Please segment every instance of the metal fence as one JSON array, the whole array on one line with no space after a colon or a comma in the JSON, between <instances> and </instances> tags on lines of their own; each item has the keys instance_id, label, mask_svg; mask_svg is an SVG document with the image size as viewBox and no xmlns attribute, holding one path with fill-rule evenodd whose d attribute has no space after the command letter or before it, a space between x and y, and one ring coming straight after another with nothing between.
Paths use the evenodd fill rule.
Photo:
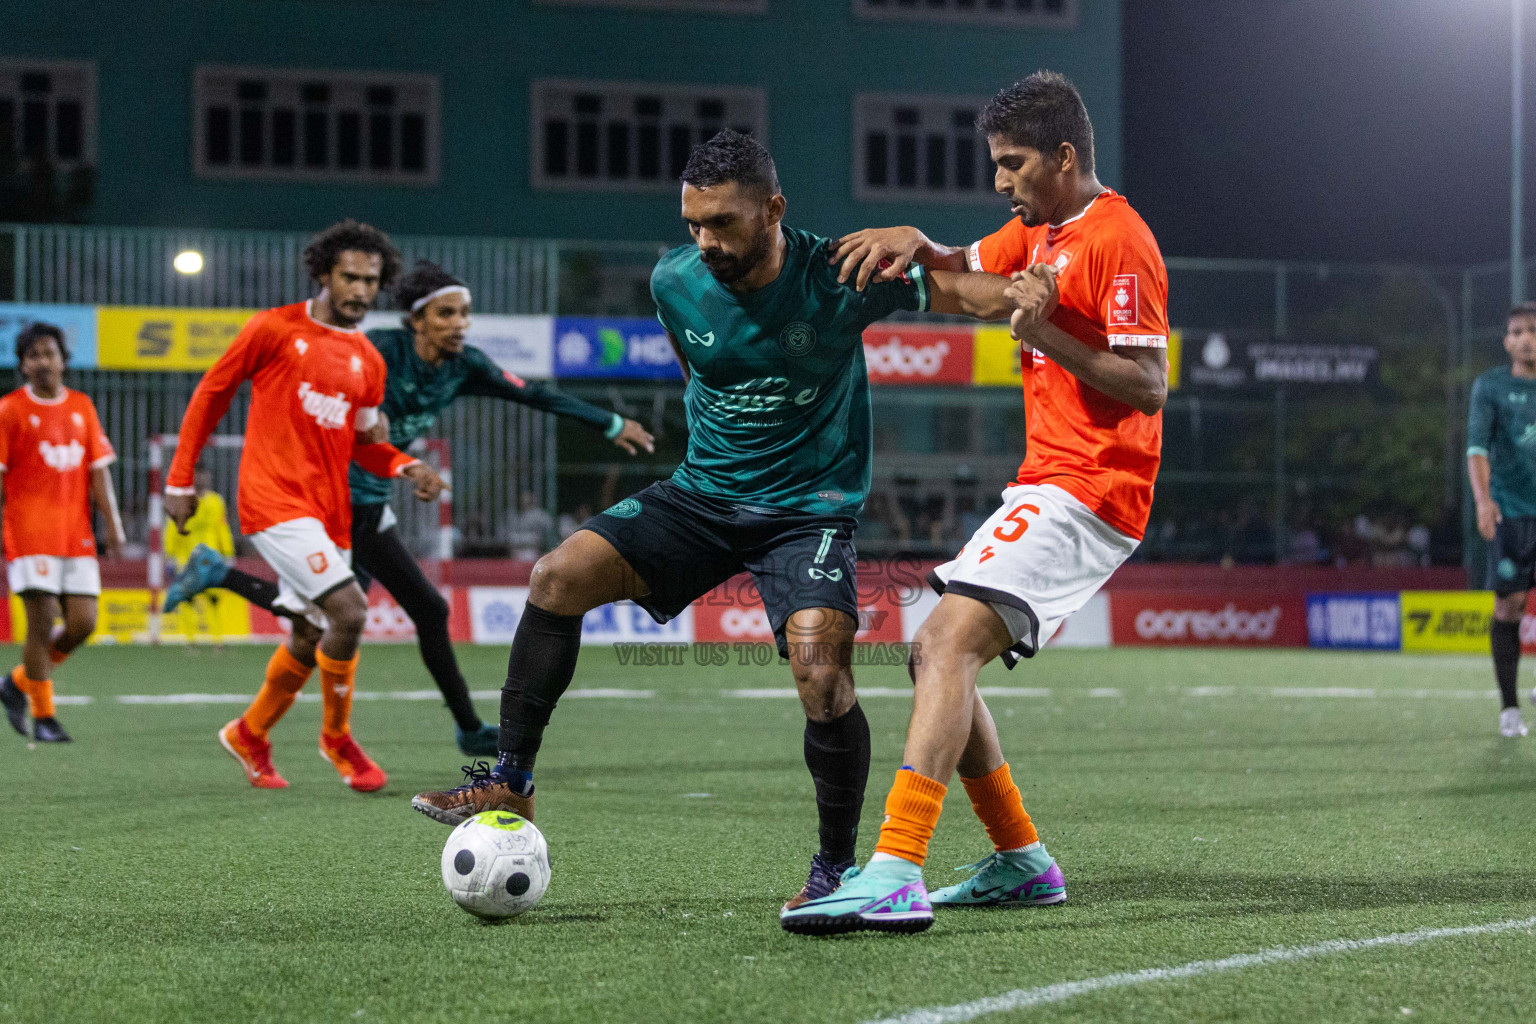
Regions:
<instances>
[{"instance_id":1,"label":"metal fence","mask_svg":"<svg viewBox=\"0 0 1536 1024\"><path fill-rule=\"evenodd\" d=\"M1370 388L1343 391L1281 386L1266 396L1174 393L1165 412L1166 442L1153 523L1140 557L1182 559L1432 558L1478 564L1482 549L1469 524L1463 436L1469 384L1478 372L1504 358L1500 344L1509 295L1507 263L1446 267L1169 258L1171 320L1187 330L1249 328L1296 340L1371 344L1381 352L1382 380ZM27 301L263 307L289 301L310 291L297 263L308 236L288 233L0 225L0 297ZM488 552L505 543L505 513L530 489L552 514L585 511L668 473L682 454L686 433L679 385L588 383L566 388L646 422L663 441L654 459L629 460L575 426L560 432L542 416L477 399L452 408L437 431L453 445L456 478L455 523L465 550ZM861 543L866 550L950 551L1023 455L1022 405L1011 389L887 389L875 390L876 486ZM434 259L470 281L483 312L650 315L648 276L662 243L602 243L400 236L395 239L409 259ZM154 431L174 429L193 379L192 375L78 374L78 385L97 396L114 437L125 450L124 500L131 511L143 504L134 444ZM194 278L175 273L170 260L185 247L202 252L206 270ZM1430 545L1384 551L1415 526ZM240 429L240 403L223 429Z\"/></svg>"}]
</instances>

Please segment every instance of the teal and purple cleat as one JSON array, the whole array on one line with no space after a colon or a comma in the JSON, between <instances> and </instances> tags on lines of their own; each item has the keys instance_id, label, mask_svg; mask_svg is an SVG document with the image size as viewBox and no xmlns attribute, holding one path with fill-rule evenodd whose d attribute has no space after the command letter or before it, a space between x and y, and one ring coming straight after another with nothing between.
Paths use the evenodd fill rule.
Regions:
<instances>
[{"instance_id":1,"label":"teal and purple cleat","mask_svg":"<svg viewBox=\"0 0 1536 1024\"><path fill-rule=\"evenodd\" d=\"M829 895L780 912L781 925L786 931L806 935L829 935L863 931L874 931L906 934L924 931L933 924L933 914L919 866L898 858L870 862L863 870L851 868L842 875L842 885Z\"/></svg>"},{"instance_id":2,"label":"teal and purple cleat","mask_svg":"<svg viewBox=\"0 0 1536 1024\"><path fill-rule=\"evenodd\" d=\"M218 586L224 579L228 571L228 566L222 555L207 545L199 544L191 552L182 570L165 590L161 609L162 613L169 613L182 603L209 588Z\"/></svg>"},{"instance_id":3,"label":"teal and purple cleat","mask_svg":"<svg viewBox=\"0 0 1536 1024\"><path fill-rule=\"evenodd\" d=\"M1039 842L1016 852L994 853L978 862L955 870L974 872L969 879L933 892L930 900L935 907L968 907L987 906L1010 907L1055 905L1067 901L1066 881L1058 865Z\"/></svg>"}]
</instances>

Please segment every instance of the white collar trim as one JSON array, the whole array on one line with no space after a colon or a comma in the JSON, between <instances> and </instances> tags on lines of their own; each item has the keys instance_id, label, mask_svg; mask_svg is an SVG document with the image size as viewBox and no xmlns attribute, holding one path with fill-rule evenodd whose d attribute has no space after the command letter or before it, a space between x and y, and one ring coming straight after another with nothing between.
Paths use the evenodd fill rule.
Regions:
<instances>
[{"instance_id":1,"label":"white collar trim","mask_svg":"<svg viewBox=\"0 0 1536 1024\"><path fill-rule=\"evenodd\" d=\"M321 321L316 318L313 313L313 305L314 299L309 299L305 303L306 316L315 324L329 330L344 333L360 333L360 327L344 328Z\"/></svg>"},{"instance_id":2,"label":"white collar trim","mask_svg":"<svg viewBox=\"0 0 1536 1024\"><path fill-rule=\"evenodd\" d=\"M35 403L46 406L55 406L61 404L67 399L69 392L67 388L61 386L60 393L55 399L45 399L36 394L29 384L25 384L24 389L28 397Z\"/></svg>"},{"instance_id":3,"label":"white collar trim","mask_svg":"<svg viewBox=\"0 0 1536 1024\"><path fill-rule=\"evenodd\" d=\"M1097 199L1109 194L1112 190L1105 188L1100 193L1096 194L1084 208L1077 214L1057 224L1052 224L1048 225L1049 229L1054 230L1058 229L1074 222L1085 216L1097 201Z\"/></svg>"}]
</instances>

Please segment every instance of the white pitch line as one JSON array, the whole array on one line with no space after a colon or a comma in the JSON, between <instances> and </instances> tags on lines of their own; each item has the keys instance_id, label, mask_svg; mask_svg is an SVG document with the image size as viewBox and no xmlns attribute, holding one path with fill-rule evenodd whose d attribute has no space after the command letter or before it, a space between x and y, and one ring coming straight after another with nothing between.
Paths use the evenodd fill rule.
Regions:
<instances>
[{"instance_id":1,"label":"white pitch line","mask_svg":"<svg viewBox=\"0 0 1536 1024\"><path fill-rule=\"evenodd\" d=\"M116 703L127 705L207 705L248 703L254 698L254 693L183 693L150 695L121 695L115 698ZM354 700L369 701L387 700L420 702L442 700L442 694L436 690L374 691L359 690L353 693ZM570 698L647 699L655 697L653 690L609 689L572 689L563 696ZM56 696L56 704L89 704L95 700L91 696ZM498 691L476 691L472 696L482 699L491 699L501 696ZM302 702L319 702L319 693L299 693L298 700Z\"/></svg>"},{"instance_id":2,"label":"white pitch line","mask_svg":"<svg viewBox=\"0 0 1536 1024\"><path fill-rule=\"evenodd\" d=\"M746 688L721 690L721 696L746 699L785 699L799 697L798 691L793 688ZM978 692L987 697L1050 697L1053 691L1046 688L1006 687L978 687ZM910 687L856 687L856 694L861 697L874 697L911 698L914 690Z\"/></svg>"},{"instance_id":3,"label":"white pitch line","mask_svg":"<svg viewBox=\"0 0 1536 1024\"><path fill-rule=\"evenodd\" d=\"M1196 961L1177 966L1146 969L1048 985L1030 989L1020 989L966 1003L913 1010L900 1015L871 1021L866 1024L958 1024L981 1016L1057 1003L1088 993L1180 979L1387 946L1404 946L1457 937L1536 929L1536 916L1461 927L1426 929L1362 939L1337 939L1300 947L1279 947L1254 953L1239 954L1221 959Z\"/></svg>"}]
</instances>

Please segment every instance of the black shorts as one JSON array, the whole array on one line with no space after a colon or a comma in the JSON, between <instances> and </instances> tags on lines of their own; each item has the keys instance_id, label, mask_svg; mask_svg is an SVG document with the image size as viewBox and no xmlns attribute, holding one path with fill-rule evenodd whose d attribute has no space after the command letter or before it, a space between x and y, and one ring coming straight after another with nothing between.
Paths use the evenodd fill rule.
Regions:
<instances>
[{"instance_id":1,"label":"black shorts","mask_svg":"<svg viewBox=\"0 0 1536 1024\"><path fill-rule=\"evenodd\" d=\"M1536 517L1506 517L1497 525L1495 538L1488 548L1488 586L1500 597L1532 589L1536 576Z\"/></svg>"},{"instance_id":2,"label":"black shorts","mask_svg":"<svg viewBox=\"0 0 1536 1024\"><path fill-rule=\"evenodd\" d=\"M698 599L742 571L750 572L761 597L781 655L787 656L784 628L791 614L806 608L831 608L858 618L853 518L743 505L695 493L668 481L660 481L588 520L582 527L607 539L650 589L650 594L635 601L660 624L669 621Z\"/></svg>"}]
</instances>

